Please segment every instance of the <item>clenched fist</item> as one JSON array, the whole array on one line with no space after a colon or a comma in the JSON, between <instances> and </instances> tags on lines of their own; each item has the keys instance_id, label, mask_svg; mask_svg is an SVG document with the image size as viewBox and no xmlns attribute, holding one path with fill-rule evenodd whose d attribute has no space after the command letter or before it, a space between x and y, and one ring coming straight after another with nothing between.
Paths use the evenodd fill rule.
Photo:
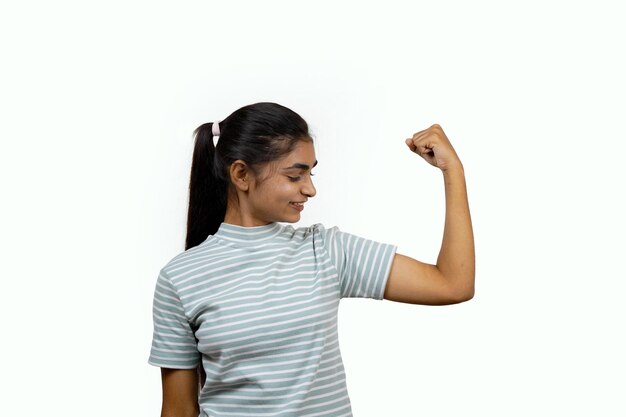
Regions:
<instances>
[{"instance_id":1,"label":"clenched fist","mask_svg":"<svg viewBox=\"0 0 626 417\"><path fill-rule=\"evenodd\" d=\"M462 168L462 164L460 160L442 128L437 123L428 128L416 133L405 141L410 150L414 152L423 158L432 165L439 168L443 171L447 171L449 169L458 167Z\"/></svg>"}]
</instances>

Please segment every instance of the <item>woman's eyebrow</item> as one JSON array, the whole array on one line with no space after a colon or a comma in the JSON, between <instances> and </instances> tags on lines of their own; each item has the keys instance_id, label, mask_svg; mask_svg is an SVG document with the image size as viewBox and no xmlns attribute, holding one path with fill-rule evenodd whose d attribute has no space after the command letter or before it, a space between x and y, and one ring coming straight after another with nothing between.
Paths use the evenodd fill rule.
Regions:
<instances>
[{"instance_id":1,"label":"woman's eyebrow","mask_svg":"<svg viewBox=\"0 0 626 417\"><path fill-rule=\"evenodd\" d=\"M283 170L293 169L295 168L297 169L308 170L311 168L308 164L300 163L296 163L292 165L293 166L283 168ZM318 163L317 159L313 165L314 168Z\"/></svg>"}]
</instances>

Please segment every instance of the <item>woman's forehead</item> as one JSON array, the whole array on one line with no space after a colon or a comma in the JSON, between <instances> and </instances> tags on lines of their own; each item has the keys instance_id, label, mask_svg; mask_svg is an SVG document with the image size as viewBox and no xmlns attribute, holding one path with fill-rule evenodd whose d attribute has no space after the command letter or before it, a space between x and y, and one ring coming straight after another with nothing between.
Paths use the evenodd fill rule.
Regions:
<instances>
[{"instance_id":1,"label":"woman's forehead","mask_svg":"<svg viewBox=\"0 0 626 417\"><path fill-rule=\"evenodd\" d=\"M294 168L305 169L310 169L317 164L313 142L308 142L300 141L292 151L277 161L280 169Z\"/></svg>"},{"instance_id":2,"label":"woman's forehead","mask_svg":"<svg viewBox=\"0 0 626 417\"><path fill-rule=\"evenodd\" d=\"M312 143L300 142L290 153L274 161L269 162L265 167L266 173L272 176L285 172L307 170L309 170L316 166L318 161L316 160L314 148Z\"/></svg>"}]
</instances>

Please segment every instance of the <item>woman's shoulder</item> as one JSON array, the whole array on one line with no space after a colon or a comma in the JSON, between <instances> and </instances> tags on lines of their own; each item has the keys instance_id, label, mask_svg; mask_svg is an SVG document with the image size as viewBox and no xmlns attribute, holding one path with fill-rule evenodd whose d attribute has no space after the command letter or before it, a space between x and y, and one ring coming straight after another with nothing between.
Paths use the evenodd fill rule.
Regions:
<instances>
[{"instance_id":1,"label":"woman's shoulder","mask_svg":"<svg viewBox=\"0 0 626 417\"><path fill-rule=\"evenodd\" d=\"M192 265L201 259L205 260L213 257L224 256L222 253L224 249L217 245L212 240L210 235L203 243L188 249L179 252L170 258L161 269L160 273L169 276L176 275L177 271L183 269L188 265Z\"/></svg>"}]
</instances>

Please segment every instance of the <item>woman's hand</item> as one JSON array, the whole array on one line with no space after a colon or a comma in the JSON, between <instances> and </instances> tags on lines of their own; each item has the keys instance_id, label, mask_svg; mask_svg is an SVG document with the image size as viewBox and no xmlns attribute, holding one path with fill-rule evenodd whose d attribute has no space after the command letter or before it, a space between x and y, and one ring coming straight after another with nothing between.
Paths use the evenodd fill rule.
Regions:
<instances>
[{"instance_id":1,"label":"woman's hand","mask_svg":"<svg viewBox=\"0 0 626 417\"><path fill-rule=\"evenodd\" d=\"M412 138L408 138L405 142L410 150L414 152L423 158L430 164L441 169L444 172L451 168L462 167L462 164L455 151L444 132L442 128L437 123L430 127L414 134Z\"/></svg>"}]
</instances>

